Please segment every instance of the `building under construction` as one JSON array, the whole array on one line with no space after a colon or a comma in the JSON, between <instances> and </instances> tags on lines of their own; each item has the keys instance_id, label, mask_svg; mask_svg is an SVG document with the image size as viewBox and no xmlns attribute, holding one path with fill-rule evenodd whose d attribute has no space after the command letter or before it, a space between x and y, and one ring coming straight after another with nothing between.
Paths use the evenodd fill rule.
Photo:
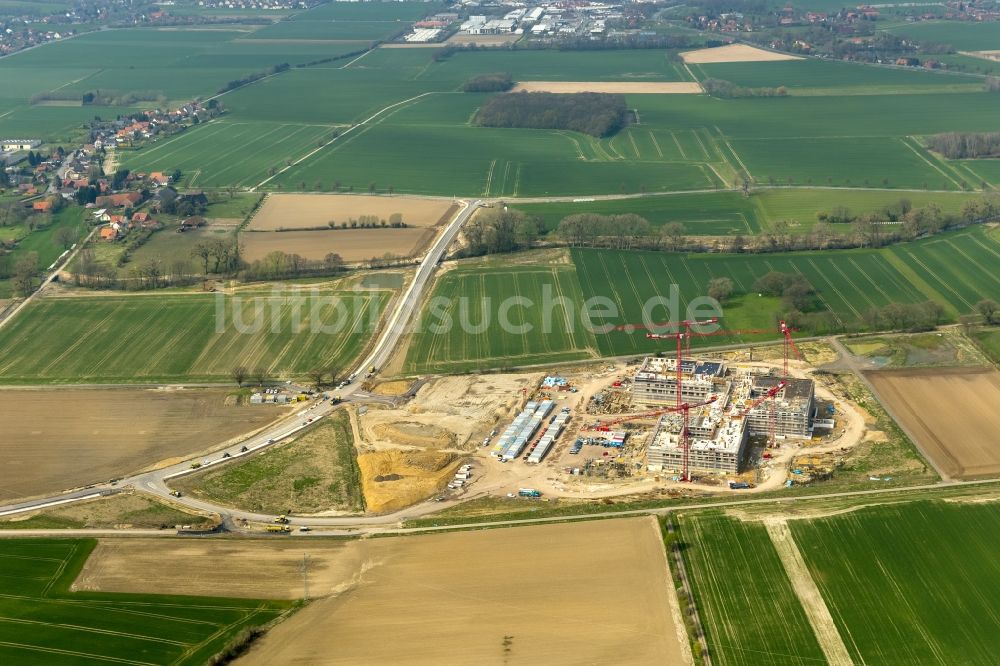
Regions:
<instances>
[{"instance_id":1,"label":"building under construction","mask_svg":"<svg viewBox=\"0 0 1000 666\"><path fill-rule=\"evenodd\" d=\"M672 404L676 401L677 387L677 359L646 357L636 372L633 379L632 392L633 401L639 404L656 405ZM685 359L681 361L681 401L690 403L703 402L711 395L717 394L726 372L726 366L723 361L713 360Z\"/></svg>"},{"instance_id":2,"label":"building under construction","mask_svg":"<svg viewBox=\"0 0 1000 666\"><path fill-rule=\"evenodd\" d=\"M780 437L807 438L812 436L813 420L815 416L815 398L814 383L811 379L787 378L783 379L775 376L755 376L748 396L752 400L764 395L783 380L787 384L775 397L773 406L774 416L775 434ZM747 419L751 435L769 435L771 400L766 400L748 412Z\"/></svg>"},{"instance_id":3,"label":"building under construction","mask_svg":"<svg viewBox=\"0 0 1000 666\"><path fill-rule=\"evenodd\" d=\"M766 436L770 434L772 401L774 408L774 433L780 437L811 437L815 405L813 380L791 378L785 379L769 374L761 374L760 369L728 368L722 361L692 360L682 362L682 402L704 402L714 397L712 403L691 410L688 425L688 464L691 471L716 474L737 473L743 465L751 436ZM682 413L673 413L660 417L647 448L647 465L650 472L683 472L684 451L681 445ZM634 377L633 396L637 402L649 404L669 404L676 400L676 363L671 359L646 359ZM783 381L786 385L771 397L767 395Z\"/></svg>"}]
</instances>

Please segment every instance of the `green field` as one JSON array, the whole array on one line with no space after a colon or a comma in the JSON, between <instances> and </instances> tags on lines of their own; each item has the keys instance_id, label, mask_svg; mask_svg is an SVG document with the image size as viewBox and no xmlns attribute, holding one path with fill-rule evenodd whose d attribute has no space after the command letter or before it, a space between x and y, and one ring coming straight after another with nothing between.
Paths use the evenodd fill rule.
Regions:
<instances>
[{"instance_id":1,"label":"green field","mask_svg":"<svg viewBox=\"0 0 1000 666\"><path fill-rule=\"evenodd\" d=\"M728 192L684 194L615 200L602 200L533 204L514 204L515 208L538 219L546 232L556 229L561 219L570 215L585 213L611 215L632 213L641 216L657 227L674 222L684 223L686 233L694 235L711 235L750 234L760 231L761 227L753 205L739 193Z\"/></svg>"},{"instance_id":2,"label":"green field","mask_svg":"<svg viewBox=\"0 0 1000 666\"><path fill-rule=\"evenodd\" d=\"M992 21L975 22L943 21L923 21L918 23L894 27L889 31L899 36L930 44L947 44L960 51L1000 50L1000 22Z\"/></svg>"},{"instance_id":3,"label":"green field","mask_svg":"<svg viewBox=\"0 0 1000 666\"><path fill-rule=\"evenodd\" d=\"M49 216L44 222L30 231L24 224L13 227L0 228L0 240L17 240L17 244L11 254L9 261L12 267L17 258L29 252L36 252L38 256L38 269L43 272L68 248L56 241L56 233L63 228L68 228L74 232L73 243L85 237L90 230L84 218L85 209L67 205L63 210ZM0 279L0 298L10 297L12 286L9 279Z\"/></svg>"},{"instance_id":4,"label":"green field","mask_svg":"<svg viewBox=\"0 0 1000 666\"><path fill-rule=\"evenodd\" d=\"M722 330L773 329L782 313L780 299L749 293L756 280L772 271L803 274L817 292L818 306L831 314L833 331L864 329L866 312L893 303L917 303L932 299L942 305L948 318L972 312L977 301L986 296L1000 300L1000 275L992 268L1000 257L1000 239L980 226L962 231L885 248L766 254L685 254L576 248L569 251L575 271L561 262L550 268L551 255L519 255L515 265L505 266L499 258L486 263L476 260L444 274L432 293L444 303L426 310L424 315L448 312L456 323L462 296L468 298L466 321L482 322L482 298L490 297L491 323L475 333L465 333L459 325L437 330L426 327L415 335L406 366L406 372L457 370L546 363L598 355L617 356L663 351L669 343L624 330L602 330L602 326L624 326L720 315L714 309L686 310L693 300L706 294L709 280L719 277L731 278L738 295L721 305ZM505 299L518 296L532 300L527 308L513 308L514 323L529 322L535 327L528 334L510 334L496 324L498 309ZM543 290L565 296L574 304L565 322L559 307L552 331L542 337L536 334L545 312ZM715 335L695 340L696 344L721 345L772 339L774 335ZM593 327L584 327L581 312L588 301L596 305L590 309ZM672 285L676 285L676 308L673 304ZM570 323L576 328L572 335L567 333Z\"/></svg>"},{"instance_id":5,"label":"green field","mask_svg":"<svg viewBox=\"0 0 1000 666\"><path fill-rule=\"evenodd\" d=\"M309 290L297 296L286 290L272 295L267 292L248 292L229 297L208 295L104 296L42 299L35 302L0 332L0 383L82 383L188 381L227 381L233 366L242 365L248 368L263 367L274 377L299 377L317 366L343 370L365 347L390 294L386 291L345 292L321 291L315 299ZM294 329L295 308L299 308L301 329ZM317 308L314 323L313 302Z\"/></svg>"},{"instance_id":6,"label":"green field","mask_svg":"<svg viewBox=\"0 0 1000 666\"><path fill-rule=\"evenodd\" d=\"M484 265L480 261L478 266L452 270L444 274L437 283L411 342L405 365L404 372L458 372L486 368L547 363L593 357L595 350L594 336L583 326L579 313L583 298L572 266L504 266L495 262ZM512 296L529 299L530 303L504 305L503 300ZM554 306L547 309L542 307L546 293ZM558 305L560 298L568 299L569 308Z\"/></svg>"},{"instance_id":7,"label":"green field","mask_svg":"<svg viewBox=\"0 0 1000 666\"><path fill-rule=\"evenodd\" d=\"M955 92L974 92L982 89L982 80L978 77L917 69L901 69L838 61L805 59L799 60L768 62L697 64L691 66L701 79L710 78L725 80L744 87L786 87L791 95L870 94L886 94L920 92L936 93Z\"/></svg>"},{"instance_id":8,"label":"green field","mask_svg":"<svg viewBox=\"0 0 1000 666\"><path fill-rule=\"evenodd\" d=\"M923 501L899 505L864 508L846 514L804 521L790 521L791 530L855 663L941 663L992 664L1000 647L1000 636L995 629L1000 607L997 597L991 593L1000 577L1000 558L993 538L1000 526L1000 503L969 504Z\"/></svg>"},{"instance_id":9,"label":"green field","mask_svg":"<svg viewBox=\"0 0 1000 666\"><path fill-rule=\"evenodd\" d=\"M920 500L854 509L825 517L788 520L788 527L854 663L934 663L991 664L1000 645L1000 637L994 629L1000 604L990 591L1000 573L1000 558L991 538L1000 524L1000 503L970 503ZM805 664L825 660L763 523L742 521L709 511L684 515L680 520L680 540L713 663L728 664L782 663Z\"/></svg>"},{"instance_id":10,"label":"green field","mask_svg":"<svg viewBox=\"0 0 1000 666\"><path fill-rule=\"evenodd\" d=\"M136 595L70 592L69 588L96 544L96 540L38 539L2 539L0 543L0 558L3 562L3 574L0 579L0 661L10 664L47 666L53 664L129 663L191 665L204 664L244 629L261 626L278 618L293 607L291 602L150 595Z\"/></svg>"},{"instance_id":11,"label":"green field","mask_svg":"<svg viewBox=\"0 0 1000 666\"><path fill-rule=\"evenodd\" d=\"M328 125L281 124L258 122L245 123L220 120L196 127L173 137L160 140L136 151L122 152L120 167L134 170L171 172L179 168L183 174L183 185L190 187L220 187L231 185L250 187L267 178L270 170L284 168L287 159L305 153L318 147L319 143L330 138L336 127Z\"/></svg>"},{"instance_id":12,"label":"green field","mask_svg":"<svg viewBox=\"0 0 1000 666\"><path fill-rule=\"evenodd\" d=\"M995 328L976 331L973 335L992 360L1000 366L1000 329Z\"/></svg>"},{"instance_id":13,"label":"green field","mask_svg":"<svg viewBox=\"0 0 1000 666\"><path fill-rule=\"evenodd\" d=\"M783 664L802 665L824 662L823 654L763 524L742 522L717 514L708 512L682 516L678 521L680 543L713 664L730 665Z\"/></svg>"},{"instance_id":14,"label":"green field","mask_svg":"<svg viewBox=\"0 0 1000 666\"><path fill-rule=\"evenodd\" d=\"M634 213L646 219L655 227L674 222L684 223L686 235L751 235L765 230L778 221L788 221L792 234L810 231L817 221L817 213L830 213L835 207L844 206L853 214L875 212L906 197L915 208L933 203L947 213L958 213L964 204L979 195L965 193L919 192L899 192L876 190L852 190L796 187L755 190L748 199L738 192L688 193L614 200L597 199L550 203L516 203L512 206L536 218L546 233L555 230L563 217L575 214L588 213L607 215Z\"/></svg>"}]
</instances>

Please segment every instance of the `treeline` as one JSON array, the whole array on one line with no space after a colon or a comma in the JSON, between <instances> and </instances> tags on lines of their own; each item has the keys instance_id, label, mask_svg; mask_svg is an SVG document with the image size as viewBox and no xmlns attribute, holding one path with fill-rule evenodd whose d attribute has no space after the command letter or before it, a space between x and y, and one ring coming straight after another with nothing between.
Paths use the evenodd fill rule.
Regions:
<instances>
[{"instance_id":1,"label":"treeline","mask_svg":"<svg viewBox=\"0 0 1000 666\"><path fill-rule=\"evenodd\" d=\"M326 274L334 273L343 270L345 264L339 254L333 253L327 254L323 260L309 260L297 254L288 254L281 251L272 251L262 258L246 265L241 272L241 276L248 281L252 281L294 278L307 275Z\"/></svg>"},{"instance_id":2,"label":"treeline","mask_svg":"<svg viewBox=\"0 0 1000 666\"><path fill-rule=\"evenodd\" d=\"M990 92L1000 92L1000 77L994 76L987 76L984 83L984 87L985 91Z\"/></svg>"},{"instance_id":3,"label":"treeline","mask_svg":"<svg viewBox=\"0 0 1000 666\"><path fill-rule=\"evenodd\" d=\"M720 98L778 97L783 97L788 95L788 91L784 86L774 87L764 87L754 88L739 86L728 81L716 79L706 79L701 83L702 87L706 93L712 96Z\"/></svg>"},{"instance_id":4,"label":"treeline","mask_svg":"<svg viewBox=\"0 0 1000 666\"><path fill-rule=\"evenodd\" d=\"M818 222L806 233L793 233L792 226L787 220L774 221L763 233L752 236L737 235L723 239L689 235L681 222L672 222L656 227L643 218L634 214L619 215L575 214L562 218L551 239L576 247L593 247L700 252L720 251L734 253L755 253L871 247L879 247L898 242L907 241L970 225L1000 221L1000 195L989 195L968 201L958 214L945 213L934 203L915 208L906 198L873 212L854 214L844 206L818 214Z\"/></svg>"},{"instance_id":5,"label":"treeline","mask_svg":"<svg viewBox=\"0 0 1000 666\"><path fill-rule=\"evenodd\" d=\"M489 127L573 130L599 137L611 136L626 124L626 104L624 95L600 93L578 93L562 94L542 92L520 92L495 96L480 109L475 119L479 125Z\"/></svg>"},{"instance_id":6,"label":"treeline","mask_svg":"<svg viewBox=\"0 0 1000 666\"><path fill-rule=\"evenodd\" d=\"M501 92L509 90L513 87L514 82L510 73L493 73L476 76L470 79L463 85L463 92Z\"/></svg>"},{"instance_id":7,"label":"treeline","mask_svg":"<svg viewBox=\"0 0 1000 666\"><path fill-rule=\"evenodd\" d=\"M144 90L123 92L114 90L91 90L83 93L68 91L50 91L36 94L30 98L30 104L39 104L51 101L80 101L83 106L131 106L141 102L154 102L161 105L166 103L167 98L161 90Z\"/></svg>"},{"instance_id":8,"label":"treeline","mask_svg":"<svg viewBox=\"0 0 1000 666\"><path fill-rule=\"evenodd\" d=\"M933 135L927 138L927 144L930 149L941 154L950 159L983 158L1000 157L1000 132L980 133L965 133L951 132Z\"/></svg>"},{"instance_id":9,"label":"treeline","mask_svg":"<svg viewBox=\"0 0 1000 666\"><path fill-rule=\"evenodd\" d=\"M289 70L291 66L286 62L268 68L264 70L249 74L239 79L230 80L227 84L217 91L217 94L222 94L266 77Z\"/></svg>"},{"instance_id":10,"label":"treeline","mask_svg":"<svg viewBox=\"0 0 1000 666\"><path fill-rule=\"evenodd\" d=\"M377 215L362 215L357 218L351 218L338 222L332 219L324 226L298 227L279 227L274 231L278 232L299 231L309 231L359 229L391 229L406 228L410 226L404 222L401 213L395 213L390 215L388 219L382 218Z\"/></svg>"},{"instance_id":11,"label":"treeline","mask_svg":"<svg viewBox=\"0 0 1000 666\"><path fill-rule=\"evenodd\" d=\"M539 231L537 221L519 211L501 209L493 211L484 211L475 216L464 228L465 247L456 254L460 257L490 254L507 253L529 248L537 238Z\"/></svg>"}]
</instances>

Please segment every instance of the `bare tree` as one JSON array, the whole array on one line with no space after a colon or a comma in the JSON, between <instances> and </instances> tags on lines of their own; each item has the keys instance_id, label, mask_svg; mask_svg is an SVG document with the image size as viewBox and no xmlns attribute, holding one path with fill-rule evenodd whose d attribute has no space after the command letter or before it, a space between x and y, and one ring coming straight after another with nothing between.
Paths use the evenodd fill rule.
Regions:
<instances>
[{"instance_id":1,"label":"bare tree","mask_svg":"<svg viewBox=\"0 0 1000 666\"><path fill-rule=\"evenodd\" d=\"M309 371L307 374L314 386L318 390L322 386L327 375L327 369L316 368Z\"/></svg>"},{"instance_id":2,"label":"bare tree","mask_svg":"<svg viewBox=\"0 0 1000 666\"><path fill-rule=\"evenodd\" d=\"M231 375L233 379L239 387L241 387L248 374L247 368L243 366L235 366L231 371Z\"/></svg>"},{"instance_id":3,"label":"bare tree","mask_svg":"<svg viewBox=\"0 0 1000 666\"><path fill-rule=\"evenodd\" d=\"M268 377L268 370L260 365L253 370L252 375L253 380L256 382L258 386L262 386L267 381Z\"/></svg>"}]
</instances>

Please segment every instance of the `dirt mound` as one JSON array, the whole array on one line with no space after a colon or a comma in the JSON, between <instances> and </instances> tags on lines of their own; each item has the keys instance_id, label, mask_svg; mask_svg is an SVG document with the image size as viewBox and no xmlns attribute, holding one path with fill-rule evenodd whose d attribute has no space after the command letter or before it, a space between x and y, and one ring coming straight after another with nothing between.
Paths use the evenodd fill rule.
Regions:
<instances>
[{"instance_id":1,"label":"dirt mound","mask_svg":"<svg viewBox=\"0 0 1000 666\"><path fill-rule=\"evenodd\" d=\"M400 396L405 394L409 389L412 384L410 381L402 380L384 382L377 385L372 388L371 393L376 395L391 396Z\"/></svg>"},{"instance_id":2,"label":"dirt mound","mask_svg":"<svg viewBox=\"0 0 1000 666\"><path fill-rule=\"evenodd\" d=\"M368 510L375 513L388 512L414 504L429 497L442 488L458 465L458 458L455 454L432 451L406 451L389 449L360 454L358 458L364 494Z\"/></svg>"}]
</instances>

